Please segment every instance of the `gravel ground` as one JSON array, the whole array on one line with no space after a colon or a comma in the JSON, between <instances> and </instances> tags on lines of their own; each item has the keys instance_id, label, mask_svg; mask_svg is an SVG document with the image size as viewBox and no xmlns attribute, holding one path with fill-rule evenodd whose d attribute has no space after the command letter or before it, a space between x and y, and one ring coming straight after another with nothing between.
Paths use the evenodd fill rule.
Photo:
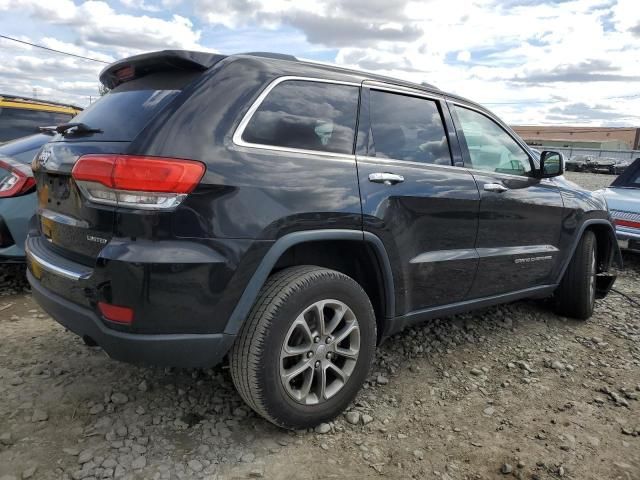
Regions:
<instances>
[{"instance_id":1,"label":"gravel ground","mask_svg":"<svg viewBox=\"0 0 640 480\"><path fill-rule=\"evenodd\" d=\"M640 479L640 308L618 292L598 301L594 317L586 323L555 316L544 302L526 301L434 321L394 336L381 347L367 384L345 415L312 431L282 431L254 415L235 392L227 369L185 370L144 368L118 363L65 331L38 308L29 295L19 268L0 269L0 479L82 479L125 478L129 479L338 478L492 479L499 478L544 479ZM640 302L640 256L625 255L626 269L615 288ZM589 189L600 187L590 178Z\"/></svg>"},{"instance_id":2,"label":"gravel ground","mask_svg":"<svg viewBox=\"0 0 640 480\"><path fill-rule=\"evenodd\" d=\"M606 174L602 174L571 172L565 172L565 177L569 180L576 183L589 190L596 190L608 187L617 176Z\"/></svg>"}]
</instances>

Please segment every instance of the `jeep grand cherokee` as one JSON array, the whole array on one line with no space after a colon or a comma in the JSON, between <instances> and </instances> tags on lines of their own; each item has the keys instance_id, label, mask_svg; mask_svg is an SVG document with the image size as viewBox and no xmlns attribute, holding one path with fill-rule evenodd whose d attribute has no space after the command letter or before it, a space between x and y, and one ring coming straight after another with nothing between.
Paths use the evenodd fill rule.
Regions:
<instances>
[{"instance_id":1,"label":"jeep grand cherokee","mask_svg":"<svg viewBox=\"0 0 640 480\"><path fill-rule=\"evenodd\" d=\"M377 343L395 332L428 319L528 297L553 297L558 313L581 319L590 318L596 297L605 295L615 279L608 267L620 255L605 201L563 179L563 156L549 151L535 157L523 141L489 111L472 102L431 87L355 71L304 62L283 55L247 54L226 56L184 51L164 51L124 59L105 68L99 79L112 91L65 126L33 161L40 206L27 241L30 280L37 302L60 323L119 360L186 367L211 367L228 355L233 380L241 396L255 411L277 425L290 428L310 427L335 417L352 401L367 376Z\"/></svg>"}]
</instances>

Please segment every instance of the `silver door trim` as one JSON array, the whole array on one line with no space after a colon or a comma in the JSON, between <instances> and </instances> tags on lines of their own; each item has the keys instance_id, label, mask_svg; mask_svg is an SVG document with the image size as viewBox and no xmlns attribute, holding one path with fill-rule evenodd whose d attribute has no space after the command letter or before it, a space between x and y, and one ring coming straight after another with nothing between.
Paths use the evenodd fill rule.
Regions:
<instances>
[{"instance_id":1,"label":"silver door trim","mask_svg":"<svg viewBox=\"0 0 640 480\"><path fill-rule=\"evenodd\" d=\"M241 138L248 124L259 107L275 87L286 81L306 81L318 83L322 83L352 86L360 88L361 84L357 82L344 81L302 76L281 76L272 81L260 94L245 114L235 131L232 138L233 143L237 146L263 150L304 154L334 158L355 162L355 154L348 154L296 148L282 147L265 144L246 142Z\"/></svg>"}]
</instances>

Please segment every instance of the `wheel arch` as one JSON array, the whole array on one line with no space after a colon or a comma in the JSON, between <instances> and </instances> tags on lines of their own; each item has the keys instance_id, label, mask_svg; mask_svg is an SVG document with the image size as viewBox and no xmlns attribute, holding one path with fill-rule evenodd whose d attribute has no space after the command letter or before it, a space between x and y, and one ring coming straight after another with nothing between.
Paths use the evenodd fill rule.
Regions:
<instances>
[{"instance_id":1,"label":"wheel arch","mask_svg":"<svg viewBox=\"0 0 640 480\"><path fill-rule=\"evenodd\" d=\"M297 231L283 236L274 243L262 260L246 286L225 327L225 334L236 335L249 313L261 289L271 274L279 269L294 265L310 264L333 269L354 277L370 297L375 310L378 325L379 339L389 318L395 316L395 296L393 276L390 262L382 241L372 233L359 230L339 229ZM343 253L344 261L329 262L320 255L311 258L307 253L319 243L331 252L335 251L336 245L341 245L348 250ZM352 260L358 261L366 258L370 254L375 260L375 265L367 264L362 265L364 274L360 273L354 274L354 270L349 267ZM368 273L375 273L375 280L370 279ZM292 255L295 260L289 260ZM363 243L366 248L362 248Z\"/></svg>"},{"instance_id":2,"label":"wheel arch","mask_svg":"<svg viewBox=\"0 0 640 480\"><path fill-rule=\"evenodd\" d=\"M622 258L620 250L618 246L614 227L608 219L588 219L583 222L574 238L569 254L565 258L564 263L557 279L557 284L561 281L575 252L581 238L587 230L591 231L596 235L597 249L597 259L599 268L602 267L601 271L606 271L612 263L616 263L620 269L622 266Z\"/></svg>"}]
</instances>

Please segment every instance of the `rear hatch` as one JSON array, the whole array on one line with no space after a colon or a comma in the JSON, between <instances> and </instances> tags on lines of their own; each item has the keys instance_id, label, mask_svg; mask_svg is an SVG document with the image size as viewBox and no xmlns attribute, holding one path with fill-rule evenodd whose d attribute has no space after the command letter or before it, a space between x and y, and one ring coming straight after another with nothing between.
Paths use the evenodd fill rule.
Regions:
<instances>
[{"instance_id":1,"label":"rear hatch","mask_svg":"<svg viewBox=\"0 0 640 480\"><path fill-rule=\"evenodd\" d=\"M103 71L101 78L112 90L72 120L70 124L57 126L58 133L50 143L44 146L32 162L38 189L38 224L48 247L71 260L90 266L94 265L96 257L113 236L118 201L110 202L99 196L113 194L99 191L100 185L94 181L78 182L72 176L72 171L81 157L93 156L93 166L104 164L105 158L114 164L110 167L115 172L115 164L125 158L131 143L154 117L179 102L181 92L210 66L206 63L190 62L181 57L182 52L156 52L117 62ZM210 64L220 56L208 55ZM137 174L143 176L149 172L142 168ZM95 180L96 175L93 171L89 180ZM177 55L178 61L171 54Z\"/></svg>"}]
</instances>

